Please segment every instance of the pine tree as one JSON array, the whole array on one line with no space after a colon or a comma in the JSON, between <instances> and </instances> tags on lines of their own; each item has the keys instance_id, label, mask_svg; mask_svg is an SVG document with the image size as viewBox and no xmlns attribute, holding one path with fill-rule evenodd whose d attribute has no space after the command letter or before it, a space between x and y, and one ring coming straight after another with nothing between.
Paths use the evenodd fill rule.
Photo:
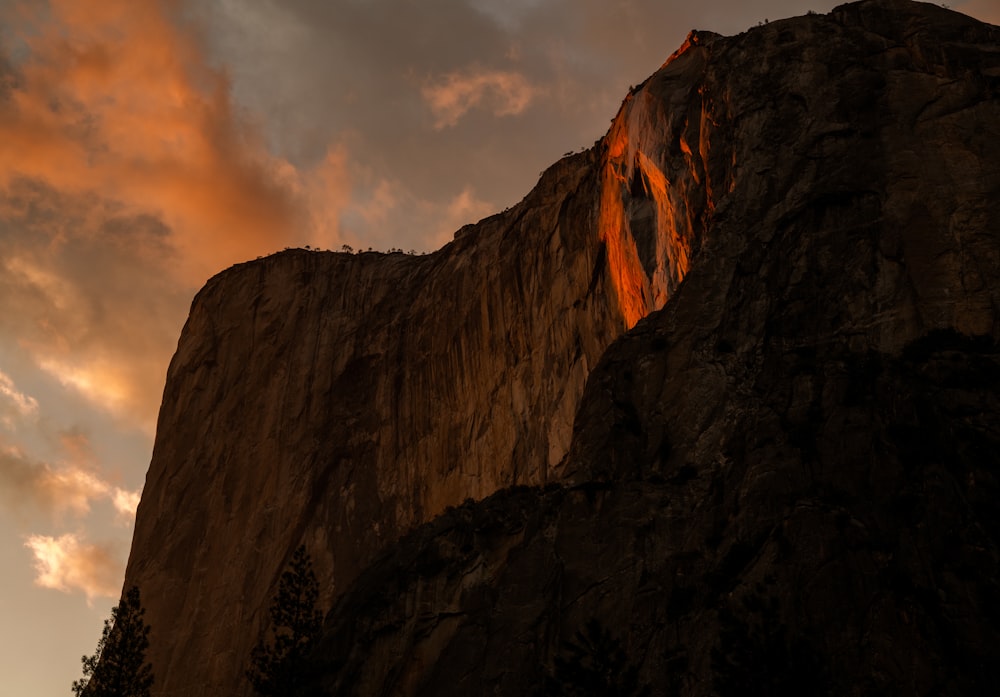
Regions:
<instances>
[{"instance_id":1,"label":"pine tree","mask_svg":"<svg viewBox=\"0 0 1000 697\"><path fill-rule=\"evenodd\" d=\"M144 610L141 606L139 588L132 587L119 604L113 608L111 619L105 620L102 635L94 655L82 657L83 679L73 682L72 689L76 697L148 697L154 679L151 666L145 662L145 653L149 645L148 636L150 628L143 620Z\"/></svg>"},{"instance_id":2,"label":"pine tree","mask_svg":"<svg viewBox=\"0 0 1000 697\"><path fill-rule=\"evenodd\" d=\"M619 641L594 618L586 624L585 630L576 632L575 640L566 642L564 655L556 657L554 674L549 676L542 688L542 695L564 697L649 697L650 686L639 684L638 669L628 663L627 656Z\"/></svg>"},{"instance_id":3,"label":"pine tree","mask_svg":"<svg viewBox=\"0 0 1000 697\"><path fill-rule=\"evenodd\" d=\"M250 668L246 674L257 693L265 697L297 697L303 695L309 680L308 654L322 627L322 614L317 608L319 589L310 558L303 545L294 552L289 568L281 576L277 594L270 607L271 641L261 640L252 650Z\"/></svg>"}]
</instances>

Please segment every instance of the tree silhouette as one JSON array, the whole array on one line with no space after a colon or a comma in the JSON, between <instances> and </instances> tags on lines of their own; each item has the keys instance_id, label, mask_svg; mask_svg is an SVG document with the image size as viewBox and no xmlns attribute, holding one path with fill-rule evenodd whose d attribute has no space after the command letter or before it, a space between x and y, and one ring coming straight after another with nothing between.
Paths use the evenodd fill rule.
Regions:
<instances>
[{"instance_id":1,"label":"tree silhouette","mask_svg":"<svg viewBox=\"0 0 1000 697\"><path fill-rule=\"evenodd\" d=\"M629 664L621 644L595 618L586 623L585 630L576 632L574 640L565 642L563 654L555 658L555 672L546 679L543 690L544 696L589 697L648 697L650 690L649 686L639 684L637 668Z\"/></svg>"},{"instance_id":2,"label":"tree silhouette","mask_svg":"<svg viewBox=\"0 0 1000 697\"><path fill-rule=\"evenodd\" d=\"M719 697L796 697L802 695L813 695L820 697L829 693L826 672L818 656L803 637L791 637L780 620L780 601L762 584L757 584L756 588L745 595L741 603L731 608L724 605L718 609L720 623L718 644L711 649L711 661L714 687Z\"/></svg>"},{"instance_id":3,"label":"tree silhouette","mask_svg":"<svg viewBox=\"0 0 1000 697\"><path fill-rule=\"evenodd\" d=\"M257 693L265 697L297 697L304 694L310 677L307 660L310 648L318 636L322 626L322 613L316 608L319 592L319 588L310 557L303 545L295 551L288 569L281 576L277 593L269 610L271 620L270 641L261 640L251 651L251 665L246 674Z\"/></svg>"},{"instance_id":4,"label":"tree silhouette","mask_svg":"<svg viewBox=\"0 0 1000 697\"><path fill-rule=\"evenodd\" d=\"M150 628L143 620L144 610L141 605L139 588L132 586L118 606L113 607L111 619L105 620L102 635L94 655L82 657L83 679L73 682L72 689L76 697L147 697L154 680L151 667L145 660Z\"/></svg>"}]
</instances>

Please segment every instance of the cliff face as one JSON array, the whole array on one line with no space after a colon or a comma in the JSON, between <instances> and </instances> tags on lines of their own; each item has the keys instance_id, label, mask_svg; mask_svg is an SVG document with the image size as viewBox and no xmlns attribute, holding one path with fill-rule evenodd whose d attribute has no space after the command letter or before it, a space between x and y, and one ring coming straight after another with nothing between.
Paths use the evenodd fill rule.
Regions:
<instances>
[{"instance_id":1,"label":"cliff face","mask_svg":"<svg viewBox=\"0 0 1000 697\"><path fill-rule=\"evenodd\" d=\"M858 3L692 46L644 84L629 103L655 102L708 127L698 132L709 153L669 138L659 144L679 164L699 159L709 214L683 282L664 305L611 346L589 378L558 487L510 490L451 511L386 551L331 611L317 659L323 667L322 689L332 695L530 695L548 677L564 689L573 679L557 666L576 655L569 645L595 620L625 652L626 660L653 695L766 694L989 694L1000 680L1000 478L1000 31L935 6L883 0Z\"/></svg>"},{"instance_id":2,"label":"cliff face","mask_svg":"<svg viewBox=\"0 0 1000 697\"><path fill-rule=\"evenodd\" d=\"M125 582L140 585L152 627L150 657L157 674L156 693L173 695L239 694L249 687L242 679L250 649L262 631L276 583L292 549L306 543L323 583L325 605L350 582L380 548L451 506L514 484L541 484L559 476L557 468L569 448L573 419L587 376L609 343L651 310L661 307L683 276L687 259L707 221L707 198L679 196L657 168L658 132L677 129L674 115L655 108L616 135L615 145L563 159L546 171L535 189L516 207L458 231L455 241L430 256L366 253L354 255L292 250L230 269L212 279L196 297L169 371ZM701 165L694 162L669 171L681 187L696 191ZM653 145L647 156L629 138ZM620 122L635 109L626 103ZM644 174L631 174L641 160Z\"/></svg>"},{"instance_id":3,"label":"cliff face","mask_svg":"<svg viewBox=\"0 0 1000 697\"><path fill-rule=\"evenodd\" d=\"M729 661L719 641L765 621L738 609L758 597L788 634L807 638L803 646L851 666L847 645L879 654L870 674L901 676L911 668L878 643L901 640L913 621L938 628L906 655L914 661L928 645L940 655L997 638L996 621L978 626L996 566L997 532L986 502L995 500L996 362L991 343L1000 337L1000 59L998 30L940 8L897 0L871 0L725 37L697 32L661 69L627 97L606 138L591 152L560 160L516 207L459 231L453 243L429 256L287 252L235 267L212 279L196 299L171 365L125 582L142 587L159 695L247 694L242 674L279 574L295 546L305 542L315 561L327 605L344 596L328 623L326 688L347 694L473 694L489 685L519 695L552 664L561 644L589 616L614 625L649 682L669 666L692 694L702 694L713 661ZM825 615L789 625L794 614L846 598L848 588L860 589L848 630L818 645ZM447 514L395 547L398 537L451 507L512 485L578 485L576 489L508 494ZM904 356L903 349L936 328L989 337L975 345L946 334ZM885 586L902 578L912 592L898 606ZM912 605L934 591L945 593L949 606Z\"/></svg>"}]
</instances>

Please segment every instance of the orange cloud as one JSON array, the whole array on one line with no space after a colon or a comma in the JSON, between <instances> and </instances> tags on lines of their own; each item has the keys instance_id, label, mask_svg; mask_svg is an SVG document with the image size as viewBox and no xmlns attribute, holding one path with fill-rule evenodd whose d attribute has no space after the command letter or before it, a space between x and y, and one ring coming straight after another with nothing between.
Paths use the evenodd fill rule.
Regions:
<instances>
[{"instance_id":1,"label":"orange cloud","mask_svg":"<svg viewBox=\"0 0 1000 697\"><path fill-rule=\"evenodd\" d=\"M113 486L88 469L71 463L57 468L43 462L34 461L17 448L6 446L0 440L0 493L10 508L20 508L28 504L55 515L69 513L79 517L89 513L94 500L109 500L117 512L119 521L128 524L133 520L140 493Z\"/></svg>"},{"instance_id":2,"label":"orange cloud","mask_svg":"<svg viewBox=\"0 0 1000 697\"><path fill-rule=\"evenodd\" d=\"M541 91L519 72L473 68L468 70L452 72L424 86L421 91L435 118L435 128L440 129L455 126L466 113L475 107L486 107L496 116L516 115L524 112Z\"/></svg>"},{"instance_id":3,"label":"orange cloud","mask_svg":"<svg viewBox=\"0 0 1000 697\"><path fill-rule=\"evenodd\" d=\"M308 227L310 241L317 246L333 249L339 246L342 242L340 219L343 210L349 205L352 185L351 168L346 145L328 145L324 158L308 171L296 173L297 183L296 187L301 199L308 211Z\"/></svg>"},{"instance_id":4,"label":"orange cloud","mask_svg":"<svg viewBox=\"0 0 1000 697\"><path fill-rule=\"evenodd\" d=\"M61 448L69 457L71 462L83 464L94 462L95 458L89 437L82 431L78 428L72 428L58 433L58 441Z\"/></svg>"},{"instance_id":5,"label":"orange cloud","mask_svg":"<svg viewBox=\"0 0 1000 697\"><path fill-rule=\"evenodd\" d=\"M152 434L165 368L192 293L172 280L164 266L172 257L151 258L159 241L157 231L147 232L142 219L106 220L102 206L86 206L75 212L74 199L45 188L13 186L21 200L13 202L32 212L40 221L0 203L0 224L7 223L6 235L0 241L0 334L15 339L17 348L29 354L36 365L66 387L134 427ZM0 411L10 416L12 407L0 397ZM55 211L56 220L36 211Z\"/></svg>"},{"instance_id":6,"label":"orange cloud","mask_svg":"<svg viewBox=\"0 0 1000 697\"><path fill-rule=\"evenodd\" d=\"M0 89L0 243L0 329L30 353L38 366L92 403L151 434L154 427L164 371L194 290L213 274L231 264L304 242L339 247L338 207L344 203L349 186L344 152L336 149L314 169L301 173L283 159L272 156L242 113L233 106L227 74L210 66L193 30L173 0L53 0L44 8L0 16L8 31L24 43L11 68L0 59ZM11 396L0 397L0 418L11 419Z\"/></svg>"},{"instance_id":7,"label":"orange cloud","mask_svg":"<svg viewBox=\"0 0 1000 697\"><path fill-rule=\"evenodd\" d=\"M470 185L449 199L431 200L421 198L400 181L371 177L365 195L357 194L342 210L348 231L354 224L367 231L365 239L387 247L418 250L435 249L451 241L456 230L466 224L475 222L497 210L492 202L478 198ZM396 232L408 229L420 232L408 237Z\"/></svg>"},{"instance_id":8,"label":"orange cloud","mask_svg":"<svg viewBox=\"0 0 1000 697\"><path fill-rule=\"evenodd\" d=\"M19 24L29 54L16 68L12 88L0 107L0 139L6 146L0 173L0 186L6 187L17 178L36 180L62 192L93 192L121 203L127 210L151 212L165 222L182 263L178 270L187 282L200 283L207 275L254 252L264 253L281 247L299 225L296 172L285 161L269 156L257 137L232 108L226 74L210 67L193 35L165 2L135 2L128 0L53 0L44 16Z\"/></svg>"},{"instance_id":9,"label":"orange cloud","mask_svg":"<svg viewBox=\"0 0 1000 697\"><path fill-rule=\"evenodd\" d=\"M33 552L36 572L35 585L68 593L80 591L86 595L89 602L98 597L116 598L120 591L120 581L124 565L121 559L108 546L87 543L75 534L70 533L55 537L40 535L29 535L23 545Z\"/></svg>"},{"instance_id":10,"label":"orange cloud","mask_svg":"<svg viewBox=\"0 0 1000 697\"><path fill-rule=\"evenodd\" d=\"M38 404L34 398L18 390L10 377L0 370L0 424L13 429L15 420L37 414Z\"/></svg>"},{"instance_id":11,"label":"orange cloud","mask_svg":"<svg viewBox=\"0 0 1000 697\"><path fill-rule=\"evenodd\" d=\"M436 240L441 246L451 240L455 231L464 225L475 222L495 211L492 202L477 198L471 187L466 187L449 201L437 215L441 218L438 235ZM427 206L431 211L435 210L436 206Z\"/></svg>"},{"instance_id":12,"label":"orange cloud","mask_svg":"<svg viewBox=\"0 0 1000 697\"><path fill-rule=\"evenodd\" d=\"M27 503L54 513L71 512L78 515L86 514L90 509L91 500L104 494L106 486L90 473L77 469L55 470L46 463L33 461L17 448L4 447L0 452L0 489L11 507L19 507Z\"/></svg>"},{"instance_id":13,"label":"orange cloud","mask_svg":"<svg viewBox=\"0 0 1000 697\"><path fill-rule=\"evenodd\" d=\"M121 364L113 360L104 360L91 356L81 355L76 359L84 358L84 364L80 365L44 356L45 352L43 348L39 353L38 366L56 378L65 386L74 388L92 402L100 405L112 413L128 414L139 396L133 393L134 386L124 374L128 364ZM151 433L154 424L150 421L141 425Z\"/></svg>"},{"instance_id":14,"label":"orange cloud","mask_svg":"<svg viewBox=\"0 0 1000 697\"><path fill-rule=\"evenodd\" d=\"M115 487L112 493L112 502L118 514L119 522L131 523L134 519L136 514L136 510L140 500L141 492L125 490Z\"/></svg>"}]
</instances>

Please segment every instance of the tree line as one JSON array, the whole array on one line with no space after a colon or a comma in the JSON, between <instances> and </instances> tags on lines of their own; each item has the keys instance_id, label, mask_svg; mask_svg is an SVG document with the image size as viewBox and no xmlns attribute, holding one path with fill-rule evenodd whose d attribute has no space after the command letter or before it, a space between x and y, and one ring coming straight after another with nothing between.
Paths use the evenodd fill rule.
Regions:
<instances>
[{"instance_id":1,"label":"tree line","mask_svg":"<svg viewBox=\"0 0 1000 697\"><path fill-rule=\"evenodd\" d=\"M279 580L278 590L269 610L271 625L268 636L260 640L251 652L250 665L245 675L260 697L299 697L303 695L312 676L309 671L307 659L314 642L318 639L322 624L322 612L318 609L319 585L312 567L312 561L303 545L295 550L288 567ZM144 620L145 610L141 603L139 587L133 586L112 610L110 619L105 620L102 634L94 654L82 657L83 677L71 684L75 697L149 697L154 678L152 667L146 660L151 627Z\"/></svg>"}]
</instances>

